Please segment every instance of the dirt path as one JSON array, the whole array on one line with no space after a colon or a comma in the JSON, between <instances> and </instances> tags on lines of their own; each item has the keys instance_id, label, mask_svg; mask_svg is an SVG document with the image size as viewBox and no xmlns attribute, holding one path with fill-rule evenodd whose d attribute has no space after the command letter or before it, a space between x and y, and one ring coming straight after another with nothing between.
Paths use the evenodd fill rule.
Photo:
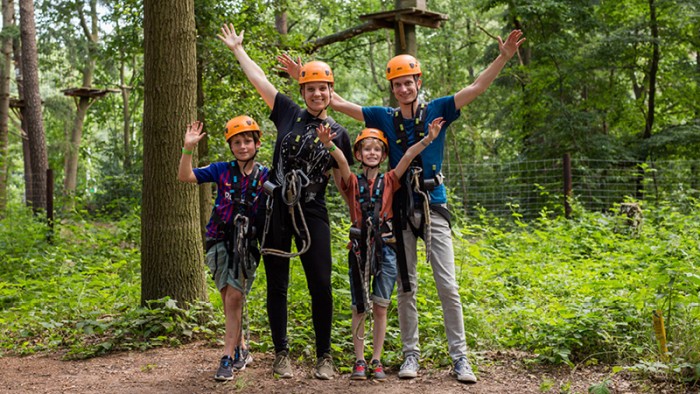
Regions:
<instances>
[{"instance_id":1,"label":"dirt path","mask_svg":"<svg viewBox=\"0 0 700 394\"><path fill-rule=\"evenodd\" d=\"M311 366L295 364L295 378L284 380L274 379L271 374L272 354L254 354L255 362L236 376L232 382L220 383L212 379L219 356L219 350L199 342L176 348L163 348L140 352L119 353L83 361L61 361L60 354L40 355L24 357L3 357L0 361L0 392L24 393L211 393L241 391L247 393L366 393L379 390L383 393L432 393L588 393L589 386L602 382L611 374L607 368L599 367L578 369L572 374L568 368L526 367L522 361L522 355L496 352L487 354L479 369L479 383L472 385L459 384L446 370L423 370L419 378L411 380L398 380L396 368L388 369L389 378L386 382L350 381L347 375L341 375L330 381L321 381L311 378ZM618 374L612 380L611 388L613 393L676 392L649 387L649 383L629 381L630 377Z\"/></svg>"}]
</instances>

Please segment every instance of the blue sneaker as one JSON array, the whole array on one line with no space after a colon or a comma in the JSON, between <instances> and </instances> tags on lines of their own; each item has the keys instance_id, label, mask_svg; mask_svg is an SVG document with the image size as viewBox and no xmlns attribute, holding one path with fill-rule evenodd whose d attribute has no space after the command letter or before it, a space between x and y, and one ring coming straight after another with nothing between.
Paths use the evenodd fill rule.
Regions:
<instances>
[{"instance_id":1,"label":"blue sneaker","mask_svg":"<svg viewBox=\"0 0 700 394\"><path fill-rule=\"evenodd\" d=\"M473 372L470 364L466 357L461 357L454 363L454 367L452 373L460 382L469 383L473 384L477 382L477 379Z\"/></svg>"},{"instance_id":2,"label":"blue sneaker","mask_svg":"<svg viewBox=\"0 0 700 394\"><path fill-rule=\"evenodd\" d=\"M228 381L233 379L233 360L230 356L226 355L220 361L220 365L214 379L218 381Z\"/></svg>"},{"instance_id":3,"label":"blue sneaker","mask_svg":"<svg viewBox=\"0 0 700 394\"><path fill-rule=\"evenodd\" d=\"M245 369L247 365L251 364L253 362L253 358L250 354L248 349L242 349L236 346L234 359L233 364L233 368L237 371L241 371Z\"/></svg>"}]
</instances>

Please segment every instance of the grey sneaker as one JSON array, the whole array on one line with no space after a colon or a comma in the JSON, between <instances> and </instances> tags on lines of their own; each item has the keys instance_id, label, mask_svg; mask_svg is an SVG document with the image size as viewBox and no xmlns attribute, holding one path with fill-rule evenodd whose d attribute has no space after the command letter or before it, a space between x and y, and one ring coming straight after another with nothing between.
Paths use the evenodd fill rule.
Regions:
<instances>
[{"instance_id":1,"label":"grey sneaker","mask_svg":"<svg viewBox=\"0 0 700 394\"><path fill-rule=\"evenodd\" d=\"M273 365L273 371L274 375L280 378L293 378L293 373L290 360L287 351L282 351L277 353Z\"/></svg>"},{"instance_id":2,"label":"grey sneaker","mask_svg":"<svg viewBox=\"0 0 700 394\"><path fill-rule=\"evenodd\" d=\"M230 356L226 355L220 361L220 365L215 375L214 379L218 381L227 381L233 379L233 360Z\"/></svg>"},{"instance_id":3,"label":"grey sneaker","mask_svg":"<svg viewBox=\"0 0 700 394\"><path fill-rule=\"evenodd\" d=\"M357 360L354 365L353 368L352 373L350 377L351 380L366 380L367 378L367 365L365 361L363 360Z\"/></svg>"},{"instance_id":4,"label":"grey sneaker","mask_svg":"<svg viewBox=\"0 0 700 394\"><path fill-rule=\"evenodd\" d=\"M414 355L410 354L407 355L403 364L402 365L398 374L399 378L406 379L416 378L418 374L419 368L418 358Z\"/></svg>"},{"instance_id":5,"label":"grey sneaker","mask_svg":"<svg viewBox=\"0 0 700 394\"><path fill-rule=\"evenodd\" d=\"M386 373L384 371L383 366L380 362L380 361L375 359L371 361L370 368L371 375L372 375L374 380L379 381L385 381L387 377Z\"/></svg>"},{"instance_id":6,"label":"grey sneaker","mask_svg":"<svg viewBox=\"0 0 700 394\"><path fill-rule=\"evenodd\" d=\"M245 369L247 365L252 364L254 358L250 354L248 349L242 349L236 346L234 359L233 364L233 368L237 371L241 371Z\"/></svg>"},{"instance_id":7,"label":"grey sneaker","mask_svg":"<svg viewBox=\"0 0 700 394\"><path fill-rule=\"evenodd\" d=\"M314 373L315 378L322 380L328 380L333 378L334 374L334 368L332 360L330 354L326 353L322 357L318 358L316 365L315 374Z\"/></svg>"},{"instance_id":8,"label":"grey sneaker","mask_svg":"<svg viewBox=\"0 0 700 394\"><path fill-rule=\"evenodd\" d=\"M454 367L452 373L456 377L458 381L468 383L476 383L477 379L473 372L470 364L466 357L461 357L454 363Z\"/></svg>"}]
</instances>

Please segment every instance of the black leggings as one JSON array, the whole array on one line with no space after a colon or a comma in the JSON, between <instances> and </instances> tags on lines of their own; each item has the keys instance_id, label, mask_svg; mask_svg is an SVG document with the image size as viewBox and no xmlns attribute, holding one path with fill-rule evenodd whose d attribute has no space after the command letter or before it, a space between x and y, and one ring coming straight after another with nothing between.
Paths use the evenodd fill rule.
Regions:
<instances>
[{"instance_id":1,"label":"black leggings","mask_svg":"<svg viewBox=\"0 0 700 394\"><path fill-rule=\"evenodd\" d=\"M311 300L312 318L316 339L316 354L319 358L330 351L332 315L333 311L333 300L331 286L331 273L332 259L330 247L330 230L326 211L323 216L304 213L310 235L311 245L308 251L300 256L306 278ZM263 257L267 279L267 309L272 338L276 352L288 350L287 327L288 310L287 295L289 284L289 259L267 254ZM298 250L302 249L301 239L295 234L289 216L285 226L271 225L265 241L265 247L286 251L290 251L292 235ZM296 213L297 225L301 230L303 226L298 213ZM281 213L288 216L288 213Z\"/></svg>"}]
</instances>

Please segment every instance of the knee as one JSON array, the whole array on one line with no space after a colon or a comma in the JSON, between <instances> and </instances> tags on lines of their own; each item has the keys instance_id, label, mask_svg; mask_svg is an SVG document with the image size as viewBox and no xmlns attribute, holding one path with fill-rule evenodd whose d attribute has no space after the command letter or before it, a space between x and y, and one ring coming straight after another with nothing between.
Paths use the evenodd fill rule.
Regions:
<instances>
[{"instance_id":1,"label":"knee","mask_svg":"<svg viewBox=\"0 0 700 394\"><path fill-rule=\"evenodd\" d=\"M378 318L382 318L386 317L387 313L387 307L383 306L381 306L375 303L373 306L373 314Z\"/></svg>"},{"instance_id":2,"label":"knee","mask_svg":"<svg viewBox=\"0 0 700 394\"><path fill-rule=\"evenodd\" d=\"M243 297L243 293L239 290L229 286L226 290L225 296L224 297L226 304L232 307L237 308L242 305Z\"/></svg>"}]
</instances>

